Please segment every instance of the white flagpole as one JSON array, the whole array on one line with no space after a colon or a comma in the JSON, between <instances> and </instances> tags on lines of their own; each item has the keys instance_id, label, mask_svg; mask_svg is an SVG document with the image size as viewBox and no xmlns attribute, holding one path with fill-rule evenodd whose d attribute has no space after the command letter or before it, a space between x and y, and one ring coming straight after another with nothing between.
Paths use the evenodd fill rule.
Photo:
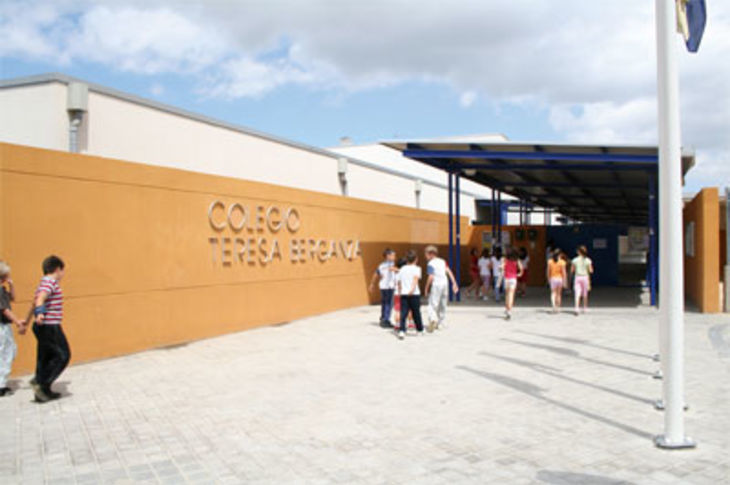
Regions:
<instances>
[{"instance_id":1,"label":"white flagpole","mask_svg":"<svg viewBox=\"0 0 730 485\"><path fill-rule=\"evenodd\" d=\"M676 37L675 0L655 0L656 12L657 66L659 137L659 211L660 221L659 242L660 264L660 346L663 371L664 434L656 437L655 444L662 448L685 448L695 446L693 441L685 436L684 423L684 285L683 250L681 142L680 138L678 73L675 43Z\"/></svg>"}]
</instances>

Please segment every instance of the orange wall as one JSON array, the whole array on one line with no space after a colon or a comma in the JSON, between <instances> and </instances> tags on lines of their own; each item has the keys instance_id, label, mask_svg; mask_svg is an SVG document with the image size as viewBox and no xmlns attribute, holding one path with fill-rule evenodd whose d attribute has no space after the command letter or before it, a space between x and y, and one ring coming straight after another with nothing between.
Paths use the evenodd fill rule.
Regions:
<instances>
[{"instance_id":1,"label":"orange wall","mask_svg":"<svg viewBox=\"0 0 730 485\"><path fill-rule=\"evenodd\" d=\"M686 234L688 223L695 222L694 237L694 257L687 256L685 247L685 291L688 297L698 308L701 312L712 313L720 311L719 298L719 285L720 277L719 266L720 252L718 235L720 231L719 218L719 197L717 188L705 188L690 202L684 206L684 229Z\"/></svg>"},{"instance_id":2,"label":"orange wall","mask_svg":"<svg viewBox=\"0 0 730 485\"><path fill-rule=\"evenodd\" d=\"M66 299L64 327L71 343L74 362L88 361L227 333L376 301L367 291L367 282L381 258L382 251L387 245L401 252L430 243L445 245L448 237L447 217L443 214L246 181L61 152L0 144L0 257L10 264L18 295L15 310L22 315L29 310L31 295L41 275L40 263L49 253L59 254L68 265L62 285ZM294 234L284 229L274 232L266 227L235 233L229 228L219 232L211 226L207 217L210 204L218 199L228 207L235 202L250 207L249 223L255 225L255 206L298 209L302 226ZM323 262L307 250L302 261L292 262L289 248L293 239L337 241L360 240L361 255L349 260L341 255ZM221 263L220 237L265 238L268 250L277 239L281 254L268 263L240 261L234 251ZM35 346L33 336L18 337L19 354L13 368L16 374L32 370ZM465 242L472 236L466 218L462 223ZM218 207L213 214L216 223L226 218ZM212 246L209 238L216 238L218 246Z\"/></svg>"}]
</instances>

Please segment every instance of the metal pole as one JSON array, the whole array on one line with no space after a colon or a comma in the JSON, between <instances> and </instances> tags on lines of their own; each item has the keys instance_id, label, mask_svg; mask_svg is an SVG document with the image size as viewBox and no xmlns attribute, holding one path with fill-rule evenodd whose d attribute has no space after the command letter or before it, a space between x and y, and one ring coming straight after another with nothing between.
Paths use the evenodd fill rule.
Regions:
<instances>
[{"instance_id":1,"label":"metal pole","mask_svg":"<svg viewBox=\"0 0 730 485\"><path fill-rule=\"evenodd\" d=\"M659 197L662 202L659 209L661 231L659 235L660 265L660 344L663 373L663 394L665 406L664 421L664 434L655 438L655 443L658 447L671 449L693 447L695 442L685 436L683 411L684 403L684 317L684 270L683 266L681 152L679 112L679 93L677 64L675 48L676 35L675 0L655 0L656 12L657 66L659 137Z\"/></svg>"},{"instance_id":2,"label":"metal pole","mask_svg":"<svg viewBox=\"0 0 730 485\"><path fill-rule=\"evenodd\" d=\"M501 247L502 239L502 211L501 192L497 191L497 223L498 221L497 228L497 240Z\"/></svg>"},{"instance_id":3,"label":"metal pole","mask_svg":"<svg viewBox=\"0 0 730 485\"><path fill-rule=\"evenodd\" d=\"M448 262L450 268L454 268L453 247L453 210L453 174L448 171L448 228L449 232L448 253ZM453 301L454 296L451 288L449 288L449 300Z\"/></svg>"},{"instance_id":4,"label":"metal pole","mask_svg":"<svg viewBox=\"0 0 730 485\"><path fill-rule=\"evenodd\" d=\"M458 172L455 176L455 180L456 198L455 202L456 210L456 235L455 260L456 258L455 269L456 272L455 276L459 285L461 285L461 241L460 237L461 227L460 196L460 175ZM461 301L461 292L458 292L455 296L456 301Z\"/></svg>"},{"instance_id":5,"label":"metal pole","mask_svg":"<svg viewBox=\"0 0 730 485\"><path fill-rule=\"evenodd\" d=\"M492 189L491 194L492 199L491 204L491 216L492 241L492 245L494 245L496 238L496 194L494 189Z\"/></svg>"},{"instance_id":6,"label":"metal pole","mask_svg":"<svg viewBox=\"0 0 730 485\"><path fill-rule=\"evenodd\" d=\"M649 270L648 275L650 291L650 302L651 306L657 306L657 268L656 251L657 229L656 225L657 221L656 188L656 174L652 170L649 174L649 257L647 262Z\"/></svg>"}]
</instances>

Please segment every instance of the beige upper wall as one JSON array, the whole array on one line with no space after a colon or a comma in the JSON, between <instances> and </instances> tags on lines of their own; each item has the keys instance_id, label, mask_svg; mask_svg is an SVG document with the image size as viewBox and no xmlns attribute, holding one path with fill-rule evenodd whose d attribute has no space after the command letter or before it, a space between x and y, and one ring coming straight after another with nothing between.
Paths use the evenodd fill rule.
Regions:
<instances>
[{"instance_id":1,"label":"beige upper wall","mask_svg":"<svg viewBox=\"0 0 730 485\"><path fill-rule=\"evenodd\" d=\"M198 121L97 93L91 92L89 96L89 137L87 154L133 161L143 161L149 164L198 172L240 178L255 181L336 194L339 190L336 159Z\"/></svg>"},{"instance_id":2,"label":"beige upper wall","mask_svg":"<svg viewBox=\"0 0 730 485\"><path fill-rule=\"evenodd\" d=\"M66 102L67 90L65 85L60 83L49 83L37 85L22 86L11 89L0 89L0 142L8 142L48 149L63 150L68 150L68 127L69 123L66 111Z\"/></svg>"}]
</instances>

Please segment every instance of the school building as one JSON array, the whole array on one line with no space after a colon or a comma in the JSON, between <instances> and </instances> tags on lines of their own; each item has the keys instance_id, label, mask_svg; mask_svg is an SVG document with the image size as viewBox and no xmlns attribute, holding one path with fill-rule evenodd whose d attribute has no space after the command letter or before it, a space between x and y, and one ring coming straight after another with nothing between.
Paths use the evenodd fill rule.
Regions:
<instances>
[{"instance_id":1,"label":"school building","mask_svg":"<svg viewBox=\"0 0 730 485\"><path fill-rule=\"evenodd\" d=\"M621 158L638 153L645 164L655 163L657 147L616 147L516 144L499 134L354 146L347 143L328 149L309 146L58 74L0 81L0 257L10 263L19 298L15 308L24 315L40 275L40 261L51 252L64 258L68 266L64 287L67 329L77 363L278 323L375 301L366 286L385 246L400 252L435 242L462 275L467 275L468 248L512 244L528 247L534 262L530 283L544 284L545 245L549 239L566 244L587 243L597 266L604 267L597 285L638 284L648 281L646 252L651 252L649 182L631 168L602 184L621 185L618 196L600 195L611 188L583 187L566 202L558 203L551 197L572 195L571 178L590 172L562 159L540 160L545 173L525 173L535 161L526 151L581 156L590 153ZM687 243L692 245L685 261L688 296L701 311L720 311L725 251L720 232L726 230L718 189L706 189L686 205ZM21 338L15 373L31 371L35 347ZM689 171L695 157L687 153L685 168ZM591 171L592 185L605 174ZM554 186L529 184L539 179Z\"/></svg>"}]
</instances>

